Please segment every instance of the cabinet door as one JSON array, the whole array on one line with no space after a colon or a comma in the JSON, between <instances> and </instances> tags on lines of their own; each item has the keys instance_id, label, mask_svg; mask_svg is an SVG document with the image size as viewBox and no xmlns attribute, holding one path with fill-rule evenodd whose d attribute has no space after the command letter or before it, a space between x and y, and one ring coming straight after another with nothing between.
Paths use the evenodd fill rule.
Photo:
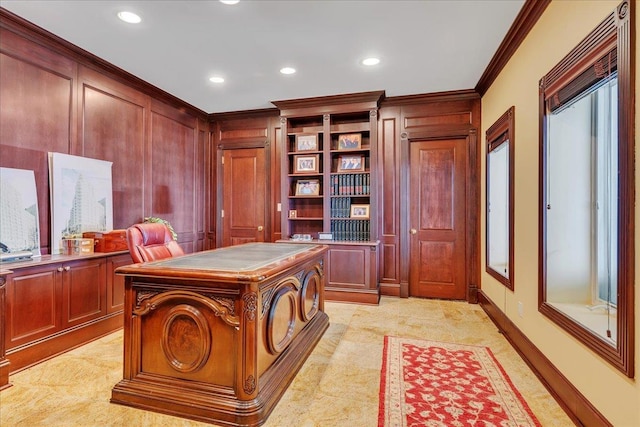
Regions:
<instances>
[{"instance_id":1,"label":"cabinet door","mask_svg":"<svg viewBox=\"0 0 640 427\"><path fill-rule=\"evenodd\" d=\"M379 299L377 243L359 245L355 244L331 244L328 255L325 294L327 300L357 302L357 303L378 304Z\"/></svg>"},{"instance_id":2,"label":"cabinet door","mask_svg":"<svg viewBox=\"0 0 640 427\"><path fill-rule=\"evenodd\" d=\"M99 259L86 260L65 263L63 267L63 326L68 327L83 323L100 317L106 313L106 261L102 258Z\"/></svg>"},{"instance_id":3,"label":"cabinet door","mask_svg":"<svg viewBox=\"0 0 640 427\"><path fill-rule=\"evenodd\" d=\"M6 350L51 335L61 329L61 314L62 272L57 270L62 268L60 263L39 267L24 269L10 276L7 284L6 339Z\"/></svg>"},{"instance_id":4,"label":"cabinet door","mask_svg":"<svg viewBox=\"0 0 640 427\"><path fill-rule=\"evenodd\" d=\"M122 311L124 306L124 276L116 275L115 273L115 269L121 266L128 265L133 263L131 256L128 254L109 257L107 263L107 313Z\"/></svg>"}]
</instances>

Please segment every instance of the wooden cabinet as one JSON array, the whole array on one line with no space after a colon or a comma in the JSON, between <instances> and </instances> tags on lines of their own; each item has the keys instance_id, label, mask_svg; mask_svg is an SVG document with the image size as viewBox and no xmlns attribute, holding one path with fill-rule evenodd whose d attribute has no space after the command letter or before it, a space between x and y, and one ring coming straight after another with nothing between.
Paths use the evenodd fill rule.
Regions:
<instances>
[{"instance_id":1,"label":"wooden cabinet","mask_svg":"<svg viewBox=\"0 0 640 427\"><path fill-rule=\"evenodd\" d=\"M348 244L336 243L330 244L326 271L328 279L325 288L325 295L327 300L354 302L372 304L378 304L380 295L378 270L379 266L379 257L378 242L372 242L352 243Z\"/></svg>"},{"instance_id":2,"label":"wooden cabinet","mask_svg":"<svg viewBox=\"0 0 640 427\"><path fill-rule=\"evenodd\" d=\"M113 278L113 271L116 267L130 262L130 255L118 253L113 255L97 254L90 256L43 256L41 259L11 264L12 273L7 275L5 304L0 310L4 311L5 320L3 324L4 344L11 372L15 372L85 343L121 327L123 323L122 315L124 289L121 278Z\"/></svg>"},{"instance_id":3,"label":"wooden cabinet","mask_svg":"<svg viewBox=\"0 0 640 427\"><path fill-rule=\"evenodd\" d=\"M107 313L121 312L124 307L124 277L115 274L115 269L121 266L132 264L134 263L129 253L113 256L107 258L107 270L106 307Z\"/></svg>"},{"instance_id":4,"label":"wooden cabinet","mask_svg":"<svg viewBox=\"0 0 640 427\"><path fill-rule=\"evenodd\" d=\"M12 271L0 268L0 390L9 387L8 376L9 378L9 369L10 363L6 357L5 336L5 330L4 325L6 324L5 317L5 310L6 306L5 302L6 292L6 276L10 274Z\"/></svg>"},{"instance_id":5,"label":"wooden cabinet","mask_svg":"<svg viewBox=\"0 0 640 427\"><path fill-rule=\"evenodd\" d=\"M368 92L328 97L273 102L280 109L282 120L282 240L326 243L330 246L327 289L327 298L344 301L377 303L379 298L376 206L377 202L377 111L384 92ZM345 258L354 262L344 263Z\"/></svg>"}]
</instances>

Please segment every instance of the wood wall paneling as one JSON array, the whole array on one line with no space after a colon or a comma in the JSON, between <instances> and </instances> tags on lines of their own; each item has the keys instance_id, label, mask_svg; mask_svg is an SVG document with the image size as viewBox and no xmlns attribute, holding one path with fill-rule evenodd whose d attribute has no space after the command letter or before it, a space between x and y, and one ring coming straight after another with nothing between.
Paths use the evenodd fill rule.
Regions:
<instances>
[{"instance_id":1,"label":"wood wall paneling","mask_svg":"<svg viewBox=\"0 0 640 427\"><path fill-rule=\"evenodd\" d=\"M39 46L35 46L5 29L0 29L0 167L34 170L37 189L41 240L41 252L45 254L49 253L49 189L48 162L47 151L67 153L74 135L73 129L70 125L75 116L74 90L76 67L74 63Z\"/></svg>"},{"instance_id":2,"label":"wood wall paneling","mask_svg":"<svg viewBox=\"0 0 640 427\"><path fill-rule=\"evenodd\" d=\"M278 209L278 205L281 204L281 171L282 166L281 161L283 145L282 138L281 123L279 117L274 117L270 120L269 129L270 134L271 162L271 214L271 239L265 239L274 242L282 238L281 227L282 223L280 217L281 213Z\"/></svg>"},{"instance_id":3,"label":"wood wall paneling","mask_svg":"<svg viewBox=\"0 0 640 427\"><path fill-rule=\"evenodd\" d=\"M48 69L43 68L25 61L0 54L0 71L2 75L0 82L0 88L2 95L0 99L0 107L2 111L2 118L0 132L3 144L20 147L26 149L40 149L45 145L53 151L64 153L68 152L71 138L70 129L73 89L73 78L66 76L62 76Z\"/></svg>"},{"instance_id":4,"label":"wood wall paneling","mask_svg":"<svg viewBox=\"0 0 640 427\"><path fill-rule=\"evenodd\" d=\"M181 244L190 252L204 248L204 177L207 171L205 152L210 130L208 115L123 71L1 9L0 11L0 166L34 170L38 195L42 254L48 254L50 245L50 214L47 152L56 152L113 161L114 228L124 228L151 215L166 216L178 230ZM182 189L177 196L167 190L172 186ZM167 212L168 206L175 206L175 212Z\"/></svg>"},{"instance_id":5,"label":"wood wall paneling","mask_svg":"<svg viewBox=\"0 0 640 427\"><path fill-rule=\"evenodd\" d=\"M126 88L114 87L115 83L92 71L80 68L81 92L79 131L79 148L75 151L80 155L112 162L112 182L114 214L113 223L114 229L123 229L141 220L144 216L144 171L146 162L144 154L145 127L145 113L148 109L148 98L132 89L125 93Z\"/></svg>"},{"instance_id":6,"label":"wood wall paneling","mask_svg":"<svg viewBox=\"0 0 640 427\"><path fill-rule=\"evenodd\" d=\"M186 252L194 252L193 231L193 218L195 211L194 195L195 185L195 171L197 148L196 143L195 122L190 127L171 117L152 111L152 136L151 173L152 181L150 190L152 198L151 215L162 218L170 222L178 234L178 241Z\"/></svg>"},{"instance_id":7,"label":"wood wall paneling","mask_svg":"<svg viewBox=\"0 0 640 427\"><path fill-rule=\"evenodd\" d=\"M400 218L399 214L400 202L399 179L398 175L400 156L399 136L398 131L400 111L399 107L389 107L379 110L378 159L380 175L378 197L380 205L378 209L380 247L380 289L382 295L400 296L399 247L399 230Z\"/></svg>"},{"instance_id":8,"label":"wood wall paneling","mask_svg":"<svg viewBox=\"0 0 640 427\"><path fill-rule=\"evenodd\" d=\"M196 236L195 251L201 251L205 249L205 211L206 201L205 197L207 185L207 179L208 163L207 159L208 147L208 143L210 136L209 123L200 119L198 121L197 138L196 175L196 179L195 184L196 188L194 196L196 208L194 213L195 217Z\"/></svg>"}]
</instances>

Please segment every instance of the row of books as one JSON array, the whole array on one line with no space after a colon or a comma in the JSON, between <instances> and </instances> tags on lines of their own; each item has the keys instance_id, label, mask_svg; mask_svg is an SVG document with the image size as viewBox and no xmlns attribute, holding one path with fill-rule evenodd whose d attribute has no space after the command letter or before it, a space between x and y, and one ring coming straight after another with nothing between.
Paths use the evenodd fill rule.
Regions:
<instances>
[{"instance_id":1,"label":"row of books","mask_svg":"<svg viewBox=\"0 0 640 427\"><path fill-rule=\"evenodd\" d=\"M370 194L370 174L366 173L359 173L355 174L333 174L331 177L331 195L366 195Z\"/></svg>"},{"instance_id":2,"label":"row of books","mask_svg":"<svg viewBox=\"0 0 640 427\"><path fill-rule=\"evenodd\" d=\"M370 220L338 220L336 221L331 221L331 232L333 236L333 240L348 241L366 241L370 240Z\"/></svg>"},{"instance_id":3,"label":"row of books","mask_svg":"<svg viewBox=\"0 0 640 427\"><path fill-rule=\"evenodd\" d=\"M351 200L348 198L332 198L330 203L330 214L332 218L349 218L350 216Z\"/></svg>"}]
</instances>

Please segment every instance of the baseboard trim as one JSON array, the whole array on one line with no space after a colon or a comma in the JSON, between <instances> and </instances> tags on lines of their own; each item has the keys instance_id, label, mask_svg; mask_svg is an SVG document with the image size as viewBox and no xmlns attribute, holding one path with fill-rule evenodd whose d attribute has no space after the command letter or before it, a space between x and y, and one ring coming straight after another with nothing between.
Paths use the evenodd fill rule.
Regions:
<instances>
[{"instance_id":1,"label":"baseboard trim","mask_svg":"<svg viewBox=\"0 0 640 427\"><path fill-rule=\"evenodd\" d=\"M551 362L516 326L480 289L478 295L478 302L483 309L505 337L519 354L576 425L581 426L613 426Z\"/></svg>"},{"instance_id":2,"label":"baseboard trim","mask_svg":"<svg viewBox=\"0 0 640 427\"><path fill-rule=\"evenodd\" d=\"M399 284L389 283L380 283L380 294L384 296L391 296L400 297L400 286Z\"/></svg>"}]
</instances>

